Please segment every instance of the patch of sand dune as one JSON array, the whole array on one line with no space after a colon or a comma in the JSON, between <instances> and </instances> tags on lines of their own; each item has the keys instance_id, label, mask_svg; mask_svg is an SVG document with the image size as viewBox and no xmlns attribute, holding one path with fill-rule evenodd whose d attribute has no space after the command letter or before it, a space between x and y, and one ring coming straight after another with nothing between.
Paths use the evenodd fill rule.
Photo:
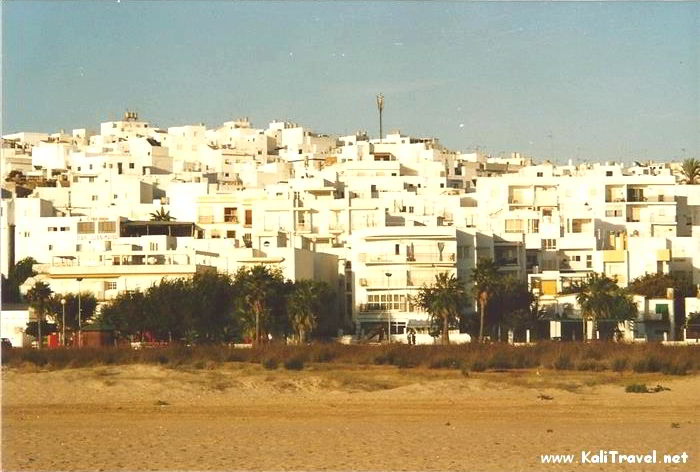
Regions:
<instances>
[{"instance_id":1,"label":"patch of sand dune","mask_svg":"<svg viewBox=\"0 0 700 472\"><path fill-rule=\"evenodd\" d=\"M176 369L137 365L32 372L3 369L2 406L2 470L235 470L487 470L700 470L700 377L671 378L651 375L546 372L484 373L464 377L456 370L402 369L383 366L312 366L300 372L263 370L259 365L231 364L209 369ZM642 454L654 448L661 453L688 452L692 461L685 465L611 466L553 466L540 463L540 454L572 453L603 448ZM663 385L672 389L654 394L628 394L623 385L634 382Z\"/></svg>"}]
</instances>

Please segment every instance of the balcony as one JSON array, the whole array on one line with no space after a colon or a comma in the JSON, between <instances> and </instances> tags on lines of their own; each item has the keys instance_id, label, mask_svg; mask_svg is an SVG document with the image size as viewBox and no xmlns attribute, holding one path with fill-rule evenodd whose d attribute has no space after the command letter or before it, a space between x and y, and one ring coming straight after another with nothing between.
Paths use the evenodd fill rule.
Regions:
<instances>
[{"instance_id":1,"label":"balcony","mask_svg":"<svg viewBox=\"0 0 700 472\"><path fill-rule=\"evenodd\" d=\"M451 252L444 252L441 254L436 252L434 253L414 253L410 255L398 255L389 253L371 254L364 253L360 255L360 260L368 264L399 263L432 263L453 264L456 259L456 254Z\"/></svg>"},{"instance_id":2,"label":"balcony","mask_svg":"<svg viewBox=\"0 0 700 472\"><path fill-rule=\"evenodd\" d=\"M212 216L199 216L197 220L198 223L201 224L210 224L214 223L214 217Z\"/></svg>"},{"instance_id":3,"label":"balcony","mask_svg":"<svg viewBox=\"0 0 700 472\"><path fill-rule=\"evenodd\" d=\"M224 218L224 223L238 224L239 222L239 220L237 216L233 215L226 215L225 213Z\"/></svg>"}]
</instances>

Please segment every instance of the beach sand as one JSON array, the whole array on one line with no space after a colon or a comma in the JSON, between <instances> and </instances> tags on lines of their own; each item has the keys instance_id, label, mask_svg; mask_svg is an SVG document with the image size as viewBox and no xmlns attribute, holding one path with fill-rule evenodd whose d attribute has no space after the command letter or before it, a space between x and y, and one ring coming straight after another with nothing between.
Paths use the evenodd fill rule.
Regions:
<instances>
[{"instance_id":1,"label":"beach sand","mask_svg":"<svg viewBox=\"0 0 700 472\"><path fill-rule=\"evenodd\" d=\"M30 367L2 370L2 470L479 470L483 471L566 470L637 471L700 470L700 376L668 377L663 375L534 371L471 373L467 378L456 370L402 369L386 366L342 366L318 363L298 372L282 370L266 371L260 365L232 363L197 370L137 365L42 371ZM540 454L563 454L600 449L642 454L657 449L660 462L664 453L689 453L688 464L612 465L542 465ZM635 382L665 386L671 390L650 394L625 393L625 385Z\"/></svg>"}]
</instances>

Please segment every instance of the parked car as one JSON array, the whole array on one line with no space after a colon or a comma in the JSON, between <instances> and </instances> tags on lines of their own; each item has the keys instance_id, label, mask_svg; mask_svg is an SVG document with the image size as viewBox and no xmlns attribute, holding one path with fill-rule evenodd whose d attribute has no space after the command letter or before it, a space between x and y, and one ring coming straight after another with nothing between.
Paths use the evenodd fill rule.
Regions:
<instances>
[{"instance_id":1,"label":"parked car","mask_svg":"<svg viewBox=\"0 0 700 472\"><path fill-rule=\"evenodd\" d=\"M12 348L12 344L10 340L7 338L2 338L1 341L1 345L3 349L10 348Z\"/></svg>"}]
</instances>

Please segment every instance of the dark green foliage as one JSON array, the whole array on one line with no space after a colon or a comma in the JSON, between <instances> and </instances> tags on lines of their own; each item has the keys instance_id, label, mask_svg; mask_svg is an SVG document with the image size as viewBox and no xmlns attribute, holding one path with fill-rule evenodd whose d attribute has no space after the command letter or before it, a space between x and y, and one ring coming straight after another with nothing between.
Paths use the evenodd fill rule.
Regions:
<instances>
[{"instance_id":1,"label":"dark green foliage","mask_svg":"<svg viewBox=\"0 0 700 472\"><path fill-rule=\"evenodd\" d=\"M272 357L271 357L262 360L262 365L265 369L269 370L273 370L277 369L278 365L278 360Z\"/></svg>"},{"instance_id":2,"label":"dark green foliage","mask_svg":"<svg viewBox=\"0 0 700 472\"><path fill-rule=\"evenodd\" d=\"M617 358L613 360L612 365L612 370L616 372L622 372L626 369L628 364L628 360L625 358Z\"/></svg>"},{"instance_id":3,"label":"dark green foliage","mask_svg":"<svg viewBox=\"0 0 700 472\"><path fill-rule=\"evenodd\" d=\"M603 362L592 360L582 360L576 364L576 369L580 371L594 371L598 372L602 371L607 370L607 365Z\"/></svg>"},{"instance_id":4,"label":"dark green foliage","mask_svg":"<svg viewBox=\"0 0 700 472\"><path fill-rule=\"evenodd\" d=\"M475 360L471 365L471 371L476 372L482 372L486 370L487 366L485 362L481 360Z\"/></svg>"},{"instance_id":5,"label":"dark green foliage","mask_svg":"<svg viewBox=\"0 0 700 472\"><path fill-rule=\"evenodd\" d=\"M41 330L42 336L46 336L59 330L56 324L50 323L43 319L41 325ZM27 323L25 330L25 334L34 337L38 337L38 327L36 321L32 321Z\"/></svg>"},{"instance_id":6,"label":"dark green foliage","mask_svg":"<svg viewBox=\"0 0 700 472\"><path fill-rule=\"evenodd\" d=\"M292 357L292 358L285 361L284 364L285 369L290 370L303 370L304 366L304 359L300 356L295 356L297 357Z\"/></svg>"},{"instance_id":7,"label":"dark green foliage","mask_svg":"<svg viewBox=\"0 0 700 472\"><path fill-rule=\"evenodd\" d=\"M431 323L440 327L441 337L443 344L449 344L449 326L457 324L462 314L461 310L467 303L468 299L466 289L462 280L445 272L435 275L435 282L429 286L424 286L420 289L415 301L422 309L428 312L431 318Z\"/></svg>"},{"instance_id":8,"label":"dark green foliage","mask_svg":"<svg viewBox=\"0 0 700 472\"><path fill-rule=\"evenodd\" d=\"M23 300L20 294L19 288L28 278L37 274L33 270L33 265L38 262L30 256L19 261L12 267L10 267L7 278L2 277L2 304L11 303L19 303Z\"/></svg>"},{"instance_id":9,"label":"dark green foliage","mask_svg":"<svg viewBox=\"0 0 700 472\"><path fill-rule=\"evenodd\" d=\"M574 365L569 356L565 354L560 354L557 358L552 366L557 370L569 370L573 369Z\"/></svg>"},{"instance_id":10,"label":"dark green foliage","mask_svg":"<svg viewBox=\"0 0 700 472\"><path fill-rule=\"evenodd\" d=\"M625 391L628 393L649 393L649 390L646 384L631 384L626 386Z\"/></svg>"},{"instance_id":11,"label":"dark green foliage","mask_svg":"<svg viewBox=\"0 0 700 472\"><path fill-rule=\"evenodd\" d=\"M49 312L59 328L62 329L63 310L62 299L66 299L65 308L65 316L66 328L70 330L77 330L79 326L78 307L78 294L70 293L58 294L60 293L54 293L49 300ZM97 305L97 300L92 292L80 292L80 313L81 311L80 322L84 325L93 318Z\"/></svg>"}]
</instances>

